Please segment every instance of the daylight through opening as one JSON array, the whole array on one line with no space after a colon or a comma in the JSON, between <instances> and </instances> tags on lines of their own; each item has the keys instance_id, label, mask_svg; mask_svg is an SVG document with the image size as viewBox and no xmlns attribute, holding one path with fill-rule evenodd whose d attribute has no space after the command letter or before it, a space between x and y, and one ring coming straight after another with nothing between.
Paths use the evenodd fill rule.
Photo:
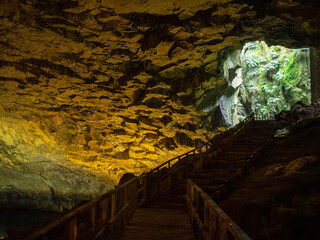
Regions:
<instances>
[{"instance_id":1,"label":"daylight through opening","mask_svg":"<svg viewBox=\"0 0 320 240\"><path fill-rule=\"evenodd\" d=\"M294 104L299 101L307 104L311 103L310 59L309 54L309 49L305 48L299 49L290 49L280 46L269 46L262 41L246 43L243 49L229 54L223 65L224 76L228 81L229 89L220 97L220 110L225 124L231 126L235 125L253 111L258 116L265 118L273 116L283 110L288 110Z\"/></svg>"}]
</instances>

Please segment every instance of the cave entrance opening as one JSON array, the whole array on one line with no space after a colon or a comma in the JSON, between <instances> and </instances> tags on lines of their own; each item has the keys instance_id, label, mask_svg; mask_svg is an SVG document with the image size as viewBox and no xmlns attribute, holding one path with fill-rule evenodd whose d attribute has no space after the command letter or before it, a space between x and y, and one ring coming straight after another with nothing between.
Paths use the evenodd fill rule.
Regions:
<instances>
[{"instance_id":1,"label":"cave entrance opening","mask_svg":"<svg viewBox=\"0 0 320 240\"><path fill-rule=\"evenodd\" d=\"M280 46L269 46L263 41L250 42L245 44L242 50L239 50L228 53L222 67L224 75L228 83L228 88L220 98L220 109L225 126L233 126L246 117L252 111L257 115L264 117L273 116L283 110L288 110L294 104L299 101L307 104L311 103L310 57L310 51L308 48L296 49L290 49Z\"/></svg>"}]
</instances>

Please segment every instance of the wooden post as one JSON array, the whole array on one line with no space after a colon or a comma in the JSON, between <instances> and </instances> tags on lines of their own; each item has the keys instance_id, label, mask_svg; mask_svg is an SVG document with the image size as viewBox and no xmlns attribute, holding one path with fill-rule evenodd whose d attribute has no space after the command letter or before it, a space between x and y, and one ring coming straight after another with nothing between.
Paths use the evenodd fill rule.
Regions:
<instances>
[{"instance_id":1,"label":"wooden post","mask_svg":"<svg viewBox=\"0 0 320 240\"><path fill-rule=\"evenodd\" d=\"M111 218L113 218L117 213L117 194L115 191L112 195L111 204Z\"/></svg>"},{"instance_id":2,"label":"wooden post","mask_svg":"<svg viewBox=\"0 0 320 240\"><path fill-rule=\"evenodd\" d=\"M69 235L68 240L77 240L77 233L78 229L77 222L77 217L72 218L69 222Z\"/></svg>"},{"instance_id":3,"label":"wooden post","mask_svg":"<svg viewBox=\"0 0 320 240\"><path fill-rule=\"evenodd\" d=\"M142 198L142 202L145 202L147 199L147 178L145 175L142 179L143 183L142 182L143 186L143 191Z\"/></svg>"},{"instance_id":4,"label":"wooden post","mask_svg":"<svg viewBox=\"0 0 320 240\"><path fill-rule=\"evenodd\" d=\"M93 205L90 209L90 232L94 232L96 227L96 205Z\"/></svg>"},{"instance_id":5,"label":"wooden post","mask_svg":"<svg viewBox=\"0 0 320 240\"><path fill-rule=\"evenodd\" d=\"M170 162L168 162L168 191L170 191L171 187L171 171Z\"/></svg>"},{"instance_id":6,"label":"wooden post","mask_svg":"<svg viewBox=\"0 0 320 240\"><path fill-rule=\"evenodd\" d=\"M219 228L218 229L219 235L219 239L224 240L228 240L227 237L227 231L225 223L224 223L222 218L220 214L218 217L218 224Z\"/></svg>"},{"instance_id":7,"label":"wooden post","mask_svg":"<svg viewBox=\"0 0 320 240\"><path fill-rule=\"evenodd\" d=\"M214 219L215 218L212 204L210 204L209 207L209 220L210 218L209 225L209 239L212 240L217 239L219 238L215 238L215 227L216 227Z\"/></svg>"},{"instance_id":8,"label":"wooden post","mask_svg":"<svg viewBox=\"0 0 320 240\"><path fill-rule=\"evenodd\" d=\"M123 196L124 194L123 199L124 204L126 204L128 201L128 194L127 196L128 193L127 188L128 190L128 185L125 186L123 192L124 190Z\"/></svg>"},{"instance_id":9,"label":"wooden post","mask_svg":"<svg viewBox=\"0 0 320 240\"><path fill-rule=\"evenodd\" d=\"M202 169L203 167L203 159L202 150L200 147L200 154L199 165L199 169Z\"/></svg>"},{"instance_id":10,"label":"wooden post","mask_svg":"<svg viewBox=\"0 0 320 240\"><path fill-rule=\"evenodd\" d=\"M107 222L108 220L109 206L109 200L110 200L108 196L106 199L102 200L100 204L101 206L102 223L103 227Z\"/></svg>"},{"instance_id":11,"label":"wooden post","mask_svg":"<svg viewBox=\"0 0 320 240\"><path fill-rule=\"evenodd\" d=\"M181 176L181 169L180 171L181 167L177 172L176 174L177 180L177 182L180 182ZM178 163L179 163L181 159L179 155L178 158Z\"/></svg>"},{"instance_id":12,"label":"wooden post","mask_svg":"<svg viewBox=\"0 0 320 240\"><path fill-rule=\"evenodd\" d=\"M160 172L158 171L160 171L158 167L157 169L157 175L156 179L157 191L156 197L158 197L160 193L160 181L159 180L160 176Z\"/></svg>"},{"instance_id":13,"label":"wooden post","mask_svg":"<svg viewBox=\"0 0 320 240\"><path fill-rule=\"evenodd\" d=\"M119 212L124 205L124 189L123 187L120 191L119 189L118 196L118 205L117 207Z\"/></svg>"},{"instance_id":14,"label":"wooden post","mask_svg":"<svg viewBox=\"0 0 320 240\"><path fill-rule=\"evenodd\" d=\"M203 220L204 228L209 230L210 233L210 209L208 203L209 202L204 199L204 211L203 215L204 213Z\"/></svg>"}]
</instances>

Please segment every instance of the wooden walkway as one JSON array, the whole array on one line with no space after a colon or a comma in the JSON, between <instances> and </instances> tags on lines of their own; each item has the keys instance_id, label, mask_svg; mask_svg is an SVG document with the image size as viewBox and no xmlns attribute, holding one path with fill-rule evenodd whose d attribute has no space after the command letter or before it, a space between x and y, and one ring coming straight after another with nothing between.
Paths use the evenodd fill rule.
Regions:
<instances>
[{"instance_id":1,"label":"wooden walkway","mask_svg":"<svg viewBox=\"0 0 320 240\"><path fill-rule=\"evenodd\" d=\"M186 179L183 179L178 186L172 186L170 192L165 195L161 196L155 201L149 203L146 207L137 209L128 225L125 227L123 235L119 240L194 240L198 238L195 235L186 212L185 205ZM248 161L249 157L261 148L266 143L272 132L272 127L273 123L269 121L254 121L251 125L249 130L230 145L223 148L221 153L219 153L215 156L209 154L206 159L207 165L202 168L188 174L188 178L192 179L192 181L200 186L206 192L213 196L217 196L216 192L219 192L219 185L224 184L237 170L245 165Z\"/></svg>"},{"instance_id":2,"label":"wooden walkway","mask_svg":"<svg viewBox=\"0 0 320 240\"><path fill-rule=\"evenodd\" d=\"M196 240L193 230L188 217L185 210L181 209L159 208L138 208L135 213L129 224L125 228L124 233L120 240Z\"/></svg>"},{"instance_id":3,"label":"wooden walkway","mask_svg":"<svg viewBox=\"0 0 320 240\"><path fill-rule=\"evenodd\" d=\"M199 239L210 240L214 239L221 240L251 240L219 207L214 201L227 193L228 183L237 180L237 176L250 161L251 157L269 141L273 131L273 121L254 121L252 113L244 121L233 128L217 136L202 146L168 161L160 165L148 173L134 178L115 189L85 204L29 235L23 240L41 240L48 239L71 240L155 240L194 240Z\"/></svg>"},{"instance_id":4,"label":"wooden walkway","mask_svg":"<svg viewBox=\"0 0 320 240\"><path fill-rule=\"evenodd\" d=\"M206 165L201 168L194 171L187 176L189 178L208 194L216 199L219 198L223 190L221 186L222 186L229 181L231 177L234 177L238 170L243 168L250 161L250 157L260 150L269 140L273 133L273 121L255 121L250 124L249 129L235 141L228 145L222 147L221 152L218 152L215 156L213 153L206 156Z\"/></svg>"},{"instance_id":5,"label":"wooden walkway","mask_svg":"<svg viewBox=\"0 0 320 240\"><path fill-rule=\"evenodd\" d=\"M185 197L182 191L175 191L172 193L163 194L155 201L149 202L146 206L137 209L129 223L125 228L123 234L119 240L197 240L187 214Z\"/></svg>"}]
</instances>

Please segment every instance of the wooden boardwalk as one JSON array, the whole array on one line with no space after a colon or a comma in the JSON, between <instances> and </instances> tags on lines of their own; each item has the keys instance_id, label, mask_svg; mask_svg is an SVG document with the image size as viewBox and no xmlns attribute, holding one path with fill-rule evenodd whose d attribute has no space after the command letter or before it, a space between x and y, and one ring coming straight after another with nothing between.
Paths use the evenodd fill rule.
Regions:
<instances>
[{"instance_id":1,"label":"wooden boardwalk","mask_svg":"<svg viewBox=\"0 0 320 240\"><path fill-rule=\"evenodd\" d=\"M137 209L129 223L125 228L123 234L119 240L196 240L196 238L186 210L186 201L182 191L175 191L172 195L168 194L164 194L155 201L149 203L145 206Z\"/></svg>"},{"instance_id":2,"label":"wooden boardwalk","mask_svg":"<svg viewBox=\"0 0 320 240\"><path fill-rule=\"evenodd\" d=\"M41 240L48 239L71 240L102 240L106 239L113 240L191 240L201 239L209 240L213 239L222 240L251 240L219 207L214 201L222 196L227 190L229 181L236 181L237 177L250 162L252 156L267 143L273 134L273 121L254 121L252 113L248 118L235 127L217 136L200 147L177 157L169 160L146 174L134 178L115 189L85 204L29 235L23 240Z\"/></svg>"},{"instance_id":3,"label":"wooden boardwalk","mask_svg":"<svg viewBox=\"0 0 320 240\"><path fill-rule=\"evenodd\" d=\"M138 208L134 214L130 222L125 228L124 233L120 240L196 240L193 230L188 217L185 210L181 209L159 208Z\"/></svg>"},{"instance_id":4,"label":"wooden boardwalk","mask_svg":"<svg viewBox=\"0 0 320 240\"><path fill-rule=\"evenodd\" d=\"M273 121L255 121L250 124L250 128L235 141L228 145L222 147L221 152L217 153L217 155L209 154L206 157L206 165L200 168L187 175L191 180L198 185L208 194L212 196L216 199L219 198L220 191L218 187L227 183L230 178L236 174L238 170L243 168L250 161L250 157L260 150L269 140L273 132Z\"/></svg>"},{"instance_id":5,"label":"wooden boardwalk","mask_svg":"<svg viewBox=\"0 0 320 240\"><path fill-rule=\"evenodd\" d=\"M184 196L186 183L186 179L183 179L178 185L172 186L170 192L161 196L156 200L149 203L146 207L137 209L128 225L125 227L124 232L120 240L193 240L197 239L195 235L186 212L185 205L186 200ZM264 121L266 122L254 122L250 125L250 129L246 132L230 145L223 147L223 150L215 156L208 154L206 158L207 165L205 167L189 173L187 177L197 184L208 193L214 195L218 190L220 185L225 183L236 171L247 163L250 156L260 149L266 143L272 132L272 122Z\"/></svg>"}]
</instances>

